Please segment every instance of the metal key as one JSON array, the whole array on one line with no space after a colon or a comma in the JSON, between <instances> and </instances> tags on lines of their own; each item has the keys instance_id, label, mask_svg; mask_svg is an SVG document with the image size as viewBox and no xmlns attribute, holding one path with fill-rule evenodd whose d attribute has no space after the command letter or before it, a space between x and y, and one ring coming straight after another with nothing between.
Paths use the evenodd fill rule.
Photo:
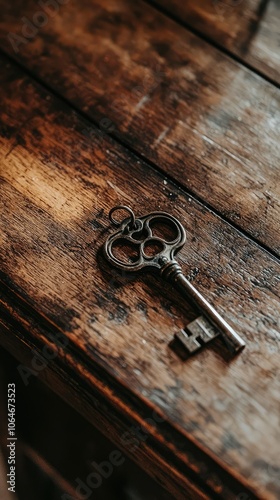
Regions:
<instances>
[{"instance_id":1,"label":"metal key","mask_svg":"<svg viewBox=\"0 0 280 500\"><path fill-rule=\"evenodd\" d=\"M109 236L103 247L104 255L111 264L121 270L135 272L146 269L155 270L167 281L180 291L185 298L190 299L202 315L187 326L185 330L176 333L176 337L190 353L197 351L203 343L206 343L220 334L229 350L233 353L238 353L246 344L233 329L208 302L183 274L181 267L174 258L175 254L182 248L186 240L186 233L180 222L170 214L163 212L154 212L136 219L133 211L127 206L116 206L109 213L109 220L120 229ZM163 225L173 232L171 239L158 236L157 228ZM113 213L119 210L125 211L130 215L120 222L116 221L113 217ZM134 256L130 258L125 252L128 248L134 250ZM123 252L120 256L116 250L123 247Z\"/></svg>"}]
</instances>

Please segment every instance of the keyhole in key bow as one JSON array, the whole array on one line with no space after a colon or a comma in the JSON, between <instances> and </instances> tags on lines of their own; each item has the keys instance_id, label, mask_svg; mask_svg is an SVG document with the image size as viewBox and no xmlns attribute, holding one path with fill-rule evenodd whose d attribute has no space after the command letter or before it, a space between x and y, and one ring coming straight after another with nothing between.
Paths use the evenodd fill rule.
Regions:
<instances>
[{"instance_id":1,"label":"keyhole in key bow","mask_svg":"<svg viewBox=\"0 0 280 500\"><path fill-rule=\"evenodd\" d=\"M148 223L152 231L153 236L160 238L169 243L173 242L176 239L178 235L178 229L176 225L171 221L168 221L168 222L164 220L160 217L156 217Z\"/></svg>"},{"instance_id":2,"label":"keyhole in key bow","mask_svg":"<svg viewBox=\"0 0 280 500\"><path fill-rule=\"evenodd\" d=\"M151 239L144 244L144 252L147 257L152 258L150 257L154 257L157 255L162 251L164 247L162 243L159 241L155 239Z\"/></svg>"},{"instance_id":3,"label":"keyhole in key bow","mask_svg":"<svg viewBox=\"0 0 280 500\"><path fill-rule=\"evenodd\" d=\"M126 240L118 240L113 243L112 248L112 253L115 258L124 264L130 264L136 262L139 258L139 251L137 247L137 246L132 243L130 243Z\"/></svg>"}]
</instances>

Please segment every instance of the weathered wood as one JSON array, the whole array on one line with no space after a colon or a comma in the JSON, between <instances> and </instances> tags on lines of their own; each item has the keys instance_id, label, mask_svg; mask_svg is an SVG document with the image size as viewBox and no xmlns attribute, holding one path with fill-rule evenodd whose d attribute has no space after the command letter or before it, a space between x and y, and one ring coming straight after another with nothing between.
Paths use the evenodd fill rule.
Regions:
<instances>
[{"instance_id":1,"label":"weathered wood","mask_svg":"<svg viewBox=\"0 0 280 500\"><path fill-rule=\"evenodd\" d=\"M25 442L39 455L37 459L44 458L72 487L72 496L68 500L78 500L76 490L77 484L76 477L85 482L94 469L91 462L100 464L104 461L111 461L116 449L116 445L105 438L103 434L88 422L74 409L74 410L37 378L33 377L28 386L24 384L17 369L18 361L7 353L7 350L0 348L0 402L4 407L2 413L0 408L0 443L6 451L7 439L7 385L12 379L16 386L17 448L17 493L19 497L37 500L43 497L38 492L34 493L34 484L26 476L22 461L22 454L31 450L26 450ZM132 496L153 500L158 497L162 500L175 500L173 496L157 484L142 470L128 459L126 455L122 453L114 467L111 475L105 471L105 477L99 487L94 488L94 500L118 500L126 495L124 491L129 489ZM25 491L27 484L32 488L33 496ZM67 491L67 485L61 485L62 491ZM59 500L66 500L60 492ZM7 491L7 483L4 490ZM118 492L115 491L118 484Z\"/></svg>"},{"instance_id":2,"label":"weathered wood","mask_svg":"<svg viewBox=\"0 0 280 500\"><path fill-rule=\"evenodd\" d=\"M10 334L2 330L0 342L22 361L34 362L33 347L42 353L42 347L66 339L67 347L56 347L57 355L39 375L96 425L101 426L110 438L119 443L129 423L141 422L151 437L130 453L179 498L207 498L219 493L223 498L232 499L244 492L254 498L277 499L280 492L278 461L280 387L279 320L279 263L259 247L151 168L81 119L68 107L12 66L5 65L3 59L1 76L2 108L0 137L1 157L1 241L0 252L3 290L1 299L2 323L9 323ZM100 246L110 231L107 216L109 208L123 201L142 213L149 212L151 208L169 211L179 218L187 229L189 243L180 253L180 260L186 272L193 276L195 284L247 341L247 347L239 357L231 360L219 341L185 363L168 347L175 331L195 316L193 310L173 291L155 278L146 276L131 279L113 272L99 254ZM154 412L165 419L155 428L149 419Z\"/></svg>"},{"instance_id":3,"label":"weathered wood","mask_svg":"<svg viewBox=\"0 0 280 500\"><path fill-rule=\"evenodd\" d=\"M199 0L196 1L188 0L183 2L179 0L151 0L153 5L163 8L165 13L172 15L187 26L195 29L203 36L210 38L222 48L226 49L270 79L279 84L280 80L279 26L280 10L279 2L275 0Z\"/></svg>"},{"instance_id":4,"label":"weathered wood","mask_svg":"<svg viewBox=\"0 0 280 500\"><path fill-rule=\"evenodd\" d=\"M73 0L59 10L44 27L35 30L35 35L18 46L19 52L15 53L7 36L8 32L21 34L23 14L30 20L37 17L33 2L16 2L12 5L0 1L2 15L0 25L1 46L50 86L74 104L108 132L116 136L138 153L154 163L164 172L221 213L230 221L279 254L280 240L279 194L280 189L278 168L279 158L280 91L205 42L174 23L141 1L97 0L83 3L83 9L77 0Z\"/></svg>"},{"instance_id":5,"label":"weathered wood","mask_svg":"<svg viewBox=\"0 0 280 500\"><path fill-rule=\"evenodd\" d=\"M185 452L172 441L174 434L167 428L163 417L159 414L154 425L150 426L146 420L153 418L155 414L153 406L145 406L145 402L137 400L134 408L134 395L130 391L130 398L125 402L125 392L121 384L111 383L108 372L102 372L96 363L91 362L89 367L84 361L81 366L81 358L74 356L68 345L66 361L57 343L50 340L51 335L61 341L60 332L49 328L44 330L41 320L39 328L35 323L33 313L30 317L30 323L27 331L22 328L21 323L26 325L26 316L20 318L14 310L10 322L2 319L3 315L2 305L5 300L1 291L0 313L1 311L0 326L1 342L21 363L19 367L25 366L34 367L35 353L39 356L43 347L47 346L58 353L55 362L49 362L45 369L39 371L37 376L70 405L78 411L98 429L108 437L127 455L135 461L164 487L174 494L176 500L185 500L186 496L192 500L210 500L210 496L205 492L208 488L199 481L200 487L196 484L192 469L202 467L203 473L209 475L209 481L212 474L217 474L217 467L210 462L209 468L206 454L198 454L191 442ZM219 472L226 482L228 490L232 485L232 481L228 474L224 475L222 468ZM144 440L139 439L133 430L137 432L141 430ZM44 343L37 343L41 335L44 339ZM181 436L179 432L176 439L180 443ZM122 397L117 396L121 389Z\"/></svg>"}]
</instances>

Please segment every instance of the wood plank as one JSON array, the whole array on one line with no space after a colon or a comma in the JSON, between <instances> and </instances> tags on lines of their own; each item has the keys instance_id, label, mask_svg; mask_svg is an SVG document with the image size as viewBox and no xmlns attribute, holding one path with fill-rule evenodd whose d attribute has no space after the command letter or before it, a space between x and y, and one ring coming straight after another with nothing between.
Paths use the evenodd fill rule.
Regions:
<instances>
[{"instance_id":1,"label":"wood plank","mask_svg":"<svg viewBox=\"0 0 280 500\"><path fill-rule=\"evenodd\" d=\"M51 87L65 97L97 123L101 129L112 134L139 154L143 156L198 197L206 202L227 219L279 255L280 243L280 188L278 168L279 159L280 91L201 40L140 1L95 0L83 3L83 10L77 0L73 0L62 7L28 42L21 44L16 55L7 36L8 32L21 33L23 13L31 21L35 15L33 2L1 3L0 40L3 48L18 59Z\"/></svg>"},{"instance_id":2,"label":"wood plank","mask_svg":"<svg viewBox=\"0 0 280 500\"><path fill-rule=\"evenodd\" d=\"M188 0L182 2L178 0L152 0L152 4L164 9L166 13L171 15L213 41L219 46L233 54L276 83L280 85L279 23L280 13L280 3L276 0L199 0L195 2Z\"/></svg>"},{"instance_id":3,"label":"wood plank","mask_svg":"<svg viewBox=\"0 0 280 500\"><path fill-rule=\"evenodd\" d=\"M130 455L147 465L178 498L205 498L218 494L230 500L244 492L254 498L277 499L280 492L278 461L280 387L279 318L279 262L237 231L142 161L83 120L68 107L16 69L2 62L1 173L1 244L0 248L2 292L2 317L9 321L14 335L2 333L0 342L21 360L23 356L34 363L34 349L41 353L43 345L54 346L56 334L66 340L67 348L56 347L57 356L47 364L56 377L50 376L47 368L39 373L58 392L68 399L94 423L108 422L107 436L118 441L131 421L142 423L151 437ZM163 209L176 215L187 229L189 244L180 253L180 261L199 289L247 341L247 347L238 358L230 359L219 341L185 363L168 346L176 331L194 317L194 312L177 294L154 277L146 276L131 279L113 272L99 256L100 246L110 231L107 216L109 208L121 202L129 204L139 213ZM154 411L165 420L156 431L150 421L145 421Z\"/></svg>"},{"instance_id":4,"label":"wood plank","mask_svg":"<svg viewBox=\"0 0 280 500\"><path fill-rule=\"evenodd\" d=\"M96 373L97 363L93 363L89 368L84 362L81 367L81 358L75 356L67 349L67 362L59 352L55 362L48 363L45 369L38 371L38 376L47 386L86 418L93 425L108 437L127 455L135 461L163 486L173 493L178 500L185 500L186 496L192 500L210 500L209 495L190 480L190 470L184 463L182 457L182 449L178 450L175 443L170 442L171 437L169 432L164 429L164 420L162 416L157 416L158 421L154 427L148 427L146 420L154 416L154 408L141 406L141 410L146 412L142 415L133 410L132 399L124 414L124 391L122 391L122 398L118 398L115 389L115 384L108 385L108 373L100 379L100 373ZM19 318L13 305L13 316L10 322L0 317L0 324L1 344L21 362L20 366L30 367L34 366L34 352L41 353L44 346L58 351L58 342L50 341L50 327L46 332L42 326L42 321L38 326L31 316L30 329L24 331L20 323L26 324L26 317ZM192 450L191 445L186 455L188 461L190 457L198 466L202 464L201 458L191 454ZM140 429L148 436L148 440L135 438L132 427L136 432ZM158 430L160 426L160 447L156 450L154 436ZM1 289L0 313L3 314L2 305L5 300ZM60 332L52 330L52 334L61 340ZM39 337L45 335L44 344L38 343ZM175 457L176 450L180 455L180 461ZM178 461L180 466L178 471Z\"/></svg>"}]
</instances>

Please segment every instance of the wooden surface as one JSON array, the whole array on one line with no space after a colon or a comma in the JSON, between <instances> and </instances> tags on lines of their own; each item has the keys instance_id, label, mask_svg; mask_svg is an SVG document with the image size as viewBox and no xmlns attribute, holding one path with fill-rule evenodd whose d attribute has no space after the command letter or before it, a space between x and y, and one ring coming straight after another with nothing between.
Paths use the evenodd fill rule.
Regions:
<instances>
[{"instance_id":1,"label":"wooden surface","mask_svg":"<svg viewBox=\"0 0 280 500\"><path fill-rule=\"evenodd\" d=\"M0 348L0 443L2 450L7 451L7 385L12 380L16 385L17 457L17 495L5 496L7 490L4 466L7 462L7 453L3 458L3 486L0 479L0 486L1 500L23 499L32 500L85 500L81 494L78 499L74 486L77 477L85 480L92 471L92 463L101 464L108 460L112 452L116 451L116 445L106 439L103 434L66 403L37 378L33 377L28 386L24 384L17 369L18 361L8 355L6 350ZM133 498L149 500L174 500L173 496L165 490L141 469L128 459L123 453L120 461L113 470L111 476L104 479L100 487L94 490L93 500L132 500ZM56 496L49 483L54 483L61 491ZM66 492L70 493L70 498L63 496ZM32 465L37 463L37 468Z\"/></svg>"},{"instance_id":2,"label":"wooden surface","mask_svg":"<svg viewBox=\"0 0 280 500\"><path fill-rule=\"evenodd\" d=\"M99 126L120 140L186 189L279 256L280 246L279 158L280 90L226 56L198 37L185 30L143 2L107 0L84 1L82 11L77 0L70 1L27 43L20 43L18 53L14 52L6 33L21 33L22 15L31 20L35 12L33 2L0 3L2 12L0 38L2 47L49 86L82 111Z\"/></svg>"},{"instance_id":3,"label":"wooden surface","mask_svg":"<svg viewBox=\"0 0 280 500\"><path fill-rule=\"evenodd\" d=\"M69 2L15 55L6 33L19 30L21 16L32 17L33 2L17 2L10 6L1 1L1 47L10 57L1 56L0 178L1 182L0 256L1 262L0 343L22 362L33 367L35 351L41 353L45 345L54 347L56 355L37 376L99 428L168 489L176 499L220 498L233 499L279 499L280 322L279 283L279 198L278 89L143 2L109 1L103 2ZM152 210L165 210L178 217L187 230L188 240L178 259L196 286L248 343L241 355L232 360L219 340L194 357L184 362L168 347L174 333L195 317L192 308L172 289L153 276L126 277L112 271L100 256L100 246L110 232L108 209L119 203L129 204L139 216ZM133 447L123 440L123 432L140 423L150 436ZM163 420L155 426L154 416Z\"/></svg>"},{"instance_id":4,"label":"wooden surface","mask_svg":"<svg viewBox=\"0 0 280 500\"><path fill-rule=\"evenodd\" d=\"M279 318L278 282L279 264L263 250L171 183L165 184L164 177L118 145L90 127L90 139L83 133L90 126L66 106L12 66L6 65L2 62L1 86L2 90L1 157L1 239L2 282L23 300L24 313L15 310L14 297L3 297L4 309L11 312L27 332L18 335L18 343L37 344L49 341L41 323L46 323L65 335L69 344L66 355L61 349L54 364L72 373L74 387L80 399L79 408L89 404L83 398L82 385L96 393L94 373L97 369L102 375L98 390L120 411L129 415L135 405L142 418L149 417L153 407L169 422L158 429L157 442L166 440L166 425L173 458L160 464L166 476L170 465L172 473L183 464L189 468L194 482L199 482L199 468L205 463L217 477L217 485L208 478L206 491L220 491L232 498L249 484L252 490L269 498L277 498L280 486L274 472L280 454L275 445L279 436ZM231 361L219 342L187 362L183 362L167 347L173 335L193 314L174 292L153 278L126 279L114 274L98 256L100 245L110 230L107 217L108 208L122 201L145 213L150 209L152 198L154 209L164 209L179 217L187 229L190 243L179 253L186 272L196 275L194 283L247 340L247 346L242 355ZM172 482L170 471L165 480L192 490L186 478L175 476ZM116 385L116 397L109 393L112 383L104 378L104 371ZM232 481L224 476L230 469L234 472ZM172 488L179 499L179 486L172 484ZM18 345L14 349L18 358L23 356ZM57 390L70 392L62 385L56 384ZM2 341L6 346L14 342L3 337ZM120 429L125 429L125 420L119 420ZM149 183L142 182L149 172ZM42 376L49 382L47 374L42 370ZM193 464L193 453L199 464ZM32 311L38 313L33 320Z\"/></svg>"},{"instance_id":5,"label":"wooden surface","mask_svg":"<svg viewBox=\"0 0 280 500\"><path fill-rule=\"evenodd\" d=\"M202 37L212 40L223 50L225 49L246 63L266 77L279 85L280 81L279 24L280 10L279 0L199 0L195 1L189 0L182 1L178 0L152 0L153 4L163 9L164 12L171 15L183 24L198 31Z\"/></svg>"}]
</instances>

